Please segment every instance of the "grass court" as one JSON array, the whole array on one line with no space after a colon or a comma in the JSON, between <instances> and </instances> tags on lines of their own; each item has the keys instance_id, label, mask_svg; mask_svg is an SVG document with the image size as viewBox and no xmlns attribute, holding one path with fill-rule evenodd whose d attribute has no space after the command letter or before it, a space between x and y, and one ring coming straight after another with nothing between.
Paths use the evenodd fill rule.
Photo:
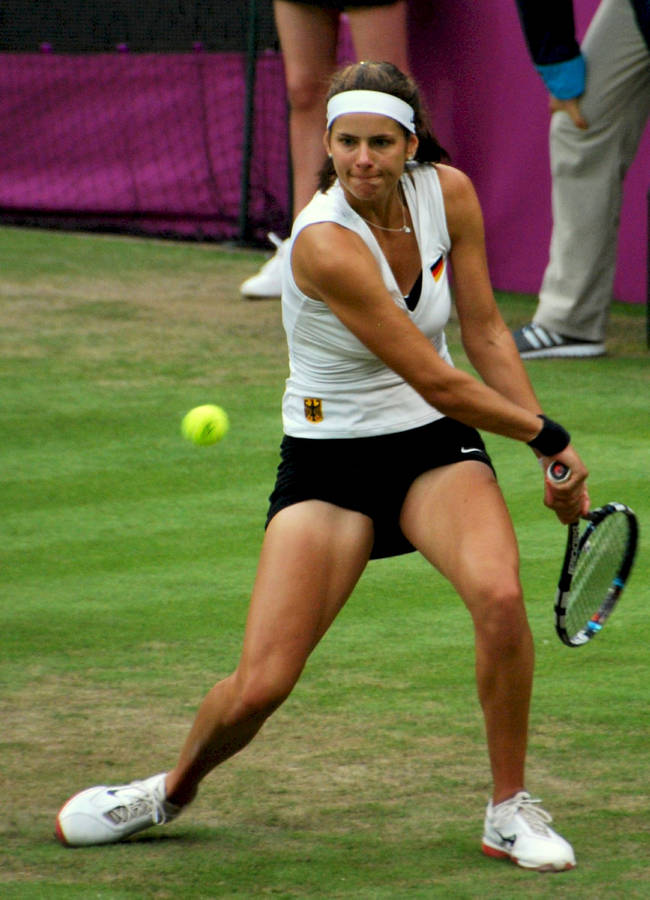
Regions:
<instances>
[{"instance_id":1,"label":"grass court","mask_svg":"<svg viewBox=\"0 0 650 900\"><path fill-rule=\"evenodd\" d=\"M372 562L350 601L314 655L294 693L249 748L209 777L193 806L169 828L152 829L126 844L66 851L53 838L54 816L69 795L92 784L121 783L170 768L203 693L235 666L281 439L280 402L288 364L278 302L241 302L237 285L263 261L260 253L203 245L0 228L0 456L1 488L0 549L2 808L0 820L0 893L7 898L295 898L390 900L430 898L650 898L650 803L648 642L644 624L650 603L646 533L650 516L648 421L650 373L642 309L614 304L606 359L537 361L526 364L545 410L566 425L588 466L593 506L617 499L636 509L642 542L630 583L604 633L585 648L569 650L553 634L552 603L566 532L541 502L541 477L531 451L513 441L486 435L520 540L523 580L537 651L527 783L577 850L577 870L554 876L528 873L480 854L482 819L491 784L474 681L470 618L448 584L415 555ZM188 408L211 401L223 405L232 427L222 444L198 448L180 438L180 420ZM501 294L498 299L511 328L531 319L534 297ZM453 321L448 336L456 364L467 367Z\"/></svg>"}]
</instances>

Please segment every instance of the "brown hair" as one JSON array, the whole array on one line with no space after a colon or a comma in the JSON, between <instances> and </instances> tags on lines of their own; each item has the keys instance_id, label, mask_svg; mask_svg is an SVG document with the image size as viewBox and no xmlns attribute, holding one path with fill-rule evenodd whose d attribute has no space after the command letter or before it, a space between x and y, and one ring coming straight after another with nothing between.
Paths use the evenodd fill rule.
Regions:
<instances>
[{"instance_id":1,"label":"brown hair","mask_svg":"<svg viewBox=\"0 0 650 900\"><path fill-rule=\"evenodd\" d=\"M332 78L327 96L327 101L337 94L352 90L369 90L380 91L395 96L409 104L414 109L414 123L419 143L414 159L419 162L433 163L448 160L449 156L432 133L425 108L421 98L419 89L414 80L389 62L364 62L349 65L336 72ZM327 159L319 173L319 188L323 193L331 186L336 178L336 174L331 159ZM411 133L401 126L406 137Z\"/></svg>"}]
</instances>

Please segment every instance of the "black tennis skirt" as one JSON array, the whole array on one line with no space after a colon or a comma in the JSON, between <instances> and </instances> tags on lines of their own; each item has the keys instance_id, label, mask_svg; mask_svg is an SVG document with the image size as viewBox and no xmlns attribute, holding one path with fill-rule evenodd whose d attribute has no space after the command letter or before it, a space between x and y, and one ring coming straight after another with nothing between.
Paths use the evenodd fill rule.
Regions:
<instances>
[{"instance_id":1,"label":"black tennis skirt","mask_svg":"<svg viewBox=\"0 0 650 900\"><path fill-rule=\"evenodd\" d=\"M481 461L494 469L479 432L453 419L443 418L425 426L393 434L361 438L339 439L313 439L284 436L281 446L281 457L274 489L270 497L266 526L281 509L303 501L316 499L365 514L373 520L375 535L371 558L376 559L411 552L415 549L404 536L399 525L399 517L408 490L418 476L434 468L468 460Z\"/></svg>"}]
</instances>

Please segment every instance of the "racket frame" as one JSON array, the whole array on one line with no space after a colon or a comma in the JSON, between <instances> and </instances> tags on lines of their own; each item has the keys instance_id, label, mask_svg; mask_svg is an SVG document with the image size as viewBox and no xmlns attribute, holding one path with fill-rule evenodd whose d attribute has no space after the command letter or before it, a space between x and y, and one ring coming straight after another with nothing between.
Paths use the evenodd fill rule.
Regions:
<instances>
[{"instance_id":1,"label":"racket frame","mask_svg":"<svg viewBox=\"0 0 650 900\"><path fill-rule=\"evenodd\" d=\"M556 594L554 606L556 632L561 641L569 647L579 647L587 643L600 632L615 606L625 585L634 561L638 540L638 521L633 511L622 503L612 502L593 510L583 517L589 522L581 536L579 520L569 525L565 554ZM609 516L616 513L622 513L627 517L628 529L626 551L615 575L598 609L577 633L571 635L566 628L566 621L572 581L581 552L592 536L599 524ZM567 481L571 474L570 468L555 459L547 468L547 475L550 481L557 484Z\"/></svg>"},{"instance_id":2,"label":"racket frame","mask_svg":"<svg viewBox=\"0 0 650 900\"><path fill-rule=\"evenodd\" d=\"M638 538L638 523L635 515L630 508L621 503L611 502L600 508L590 511L586 517L588 525L580 535L580 522L574 522L569 525L565 555L556 593L554 607L556 632L561 641L569 647L583 646L599 633L615 607L629 575L634 560ZM628 529L626 551L615 575L597 610L578 632L572 635L566 630L566 619L573 577L581 552L594 533L598 525L611 515L616 513L622 513L627 517Z\"/></svg>"}]
</instances>

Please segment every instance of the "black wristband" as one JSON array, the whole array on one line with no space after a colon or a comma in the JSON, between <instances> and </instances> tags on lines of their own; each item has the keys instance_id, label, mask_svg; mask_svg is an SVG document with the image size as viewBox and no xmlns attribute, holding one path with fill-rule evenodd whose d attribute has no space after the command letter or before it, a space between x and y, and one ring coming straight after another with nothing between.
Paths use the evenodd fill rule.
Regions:
<instances>
[{"instance_id":1,"label":"black wristband","mask_svg":"<svg viewBox=\"0 0 650 900\"><path fill-rule=\"evenodd\" d=\"M561 452L569 445L571 439L569 434L564 427L543 415L539 415L543 422L542 428L538 435L532 440L528 442L528 446L545 456L549 457Z\"/></svg>"}]
</instances>

